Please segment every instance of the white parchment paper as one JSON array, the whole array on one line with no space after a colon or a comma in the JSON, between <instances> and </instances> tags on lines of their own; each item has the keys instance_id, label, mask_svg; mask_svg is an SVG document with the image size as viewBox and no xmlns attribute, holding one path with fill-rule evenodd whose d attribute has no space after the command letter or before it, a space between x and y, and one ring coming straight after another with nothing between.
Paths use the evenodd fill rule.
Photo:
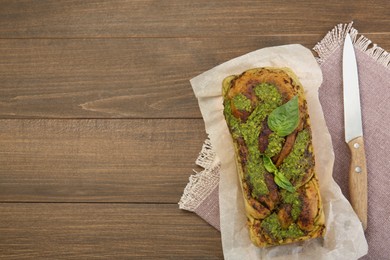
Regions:
<instances>
[{"instance_id":1,"label":"white parchment paper","mask_svg":"<svg viewBox=\"0 0 390 260\"><path fill-rule=\"evenodd\" d=\"M295 44L261 49L236 58L220 65L192 79L191 84L199 103L200 109L204 119L206 130L209 135L211 142L222 164L219 188L221 234L225 259L332 259L356 259L367 254L368 247L361 224L348 201L342 194L339 187L332 178L332 172L334 156L331 140L324 118L321 106L318 97L318 90L322 81L322 73L310 50L300 45ZM257 248L251 243L246 225L246 219L243 198L236 169L232 139L225 121L223 114L222 81L226 76L239 74L248 69L265 66L278 67L288 67L293 70L298 77L305 90L312 126L313 138L316 160L316 170L318 175L326 222L326 233L325 238L316 239L304 242L262 249Z\"/></svg>"}]
</instances>

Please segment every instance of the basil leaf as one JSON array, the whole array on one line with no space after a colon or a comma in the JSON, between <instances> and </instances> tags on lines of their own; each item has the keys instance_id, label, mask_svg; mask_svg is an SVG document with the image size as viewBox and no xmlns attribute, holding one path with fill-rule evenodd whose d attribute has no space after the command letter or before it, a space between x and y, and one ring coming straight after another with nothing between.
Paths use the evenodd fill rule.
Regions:
<instances>
[{"instance_id":1,"label":"basil leaf","mask_svg":"<svg viewBox=\"0 0 390 260\"><path fill-rule=\"evenodd\" d=\"M282 137L286 136L290 134L297 128L299 121L299 112L298 97L296 94L291 100L284 104L278 107L272 111L268 118L268 125L271 130L277 134Z\"/></svg>"},{"instance_id":2,"label":"basil leaf","mask_svg":"<svg viewBox=\"0 0 390 260\"><path fill-rule=\"evenodd\" d=\"M291 183L282 173L278 172L276 172L274 178L275 183L280 187L290 192L295 192L295 188Z\"/></svg>"},{"instance_id":3,"label":"basil leaf","mask_svg":"<svg viewBox=\"0 0 390 260\"><path fill-rule=\"evenodd\" d=\"M273 164L272 160L267 156L264 155L263 158L263 163L266 170L271 173L274 173L278 171L277 167Z\"/></svg>"},{"instance_id":4,"label":"basil leaf","mask_svg":"<svg viewBox=\"0 0 390 260\"><path fill-rule=\"evenodd\" d=\"M274 180L277 185L282 188L290 192L294 192L295 190L294 186L291 183L277 168L269 157L264 155L263 158L263 163L266 170L271 173L274 173Z\"/></svg>"}]
</instances>

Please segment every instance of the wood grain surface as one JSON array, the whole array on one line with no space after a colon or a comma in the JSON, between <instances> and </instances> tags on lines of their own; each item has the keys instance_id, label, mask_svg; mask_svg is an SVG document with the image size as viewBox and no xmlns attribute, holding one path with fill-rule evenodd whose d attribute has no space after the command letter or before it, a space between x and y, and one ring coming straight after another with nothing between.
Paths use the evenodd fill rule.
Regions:
<instances>
[{"instance_id":1,"label":"wood grain surface","mask_svg":"<svg viewBox=\"0 0 390 260\"><path fill-rule=\"evenodd\" d=\"M57 39L11 40L0 40L0 72L4 80L0 92L0 116L11 118L19 117L28 118L34 117L45 118L196 118L201 118L198 106L189 82L191 78L227 60L261 47L271 46L276 43L293 43L301 40L297 37L266 37L262 39L254 36L227 42L222 38L196 38L184 39L170 38L158 39L154 38L108 39L88 39L84 40L74 39L61 40ZM309 46L315 43L314 37L304 37L303 42Z\"/></svg>"},{"instance_id":2,"label":"wood grain surface","mask_svg":"<svg viewBox=\"0 0 390 260\"><path fill-rule=\"evenodd\" d=\"M336 24L354 21L354 28L382 47L390 51L389 0L365 1L289 1L277 0L256 1L154 0L100 0L87 1L65 0L54 1L14 0L0 0L0 259L223 259L220 234L195 214L179 210L177 204L193 168L197 167L194 163L206 135L198 106L189 82L191 78L221 63L256 49L278 45L298 43L311 49Z\"/></svg>"},{"instance_id":3,"label":"wood grain surface","mask_svg":"<svg viewBox=\"0 0 390 260\"><path fill-rule=\"evenodd\" d=\"M177 203L192 171L195 166L194 162L206 137L202 120L170 119L142 120L95 120L0 120L0 193L1 201L100 202Z\"/></svg>"},{"instance_id":4,"label":"wood grain surface","mask_svg":"<svg viewBox=\"0 0 390 260\"><path fill-rule=\"evenodd\" d=\"M228 41L222 38L149 38L111 39L25 39L0 40L0 76L2 80L0 91L0 118L201 118L197 103L189 83L189 79L225 61L260 48L278 45L300 43L311 49L323 35L303 35L248 37L233 38ZM376 35L383 48L390 47L390 35Z\"/></svg>"},{"instance_id":5,"label":"wood grain surface","mask_svg":"<svg viewBox=\"0 0 390 260\"><path fill-rule=\"evenodd\" d=\"M39 258L56 259L89 259L93 258L114 259L173 259L222 259L222 254L219 233L195 215L178 209L176 205L143 204L53 203L0 203L0 259L35 259Z\"/></svg>"},{"instance_id":6,"label":"wood grain surface","mask_svg":"<svg viewBox=\"0 0 390 260\"><path fill-rule=\"evenodd\" d=\"M351 0L343 1L336 0L316 1L297 0L289 3L284 0L246 1L227 0L221 1L193 0L170 0L166 1L152 0L120 1L105 0L97 1L83 1L67 0L53 1L43 0L39 1L27 0L3 0L0 14L3 18L0 23L0 38L33 38L40 37L47 38L78 37L184 37L256 35L313 34L326 32L337 23L354 21L362 33L369 32L389 32L389 1L355 1Z\"/></svg>"}]
</instances>

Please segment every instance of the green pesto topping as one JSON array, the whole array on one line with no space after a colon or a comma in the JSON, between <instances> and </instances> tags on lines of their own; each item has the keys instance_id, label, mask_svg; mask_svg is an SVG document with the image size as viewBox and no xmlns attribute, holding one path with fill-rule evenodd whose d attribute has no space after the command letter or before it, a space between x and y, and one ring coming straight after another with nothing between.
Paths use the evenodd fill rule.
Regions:
<instances>
[{"instance_id":1,"label":"green pesto topping","mask_svg":"<svg viewBox=\"0 0 390 260\"><path fill-rule=\"evenodd\" d=\"M247 97L242 94L237 94L233 99L233 103L235 107L239 110L251 111L251 100L247 98Z\"/></svg>"},{"instance_id":2,"label":"green pesto topping","mask_svg":"<svg viewBox=\"0 0 390 260\"><path fill-rule=\"evenodd\" d=\"M261 226L269 235L269 236L275 240L279 240L289 238L295 238L300 237L304 235L303 231L299 228L297 224L293 223L288 227L286 228L282 228L281 224L275 212L266 218L262 221Z\"/></svg>"},{"instance_id":3,"label":"green pesto topping","mask_svg":"<svg viewBox=\"0 0 390 260\"><path fill-rule=\"evenodd\" d=\"M281 192L282 200L284 203L289 204L292 206L291 212L291 216L295 222L298 218L301 212L301 202L299 198L299 193L295 192L293 193L282 190Z\"/></svg>"},{"instance_id":4,"label":"green pesto topping","mask_svg":"<svg viewBox=\"0 0 390 260\"><path fill-rule=\"evenodd\" d=\"M265 170L264 166L260 163L260 160L256 160L255 157L258 157L250 154L249 159L247 164L247 168L249 179L251 183L253 186L252 193L251 195L256 198L257 198L262 195L267 194L268 194L269 191L266 183L264 178Z\"/></svg>"},{"instance_id":5,"label":"green pesto topping","mask_svg":"<svg viewBox=\"0 0 390 260\"><path fill-rule=\"evenodd\" d=\"M277 104L277 106L276 107L281 105L282 103L282 98L280 94L274 85L267 83L262 83L258 85L257 85L254 90L257 97L261 100L265 102L269 102Z\"/></svg>"},{"instance_id":6,"label":"green pesto topping","mask_svg":"<svg viewBox=\"0 0 390 260\"><path fill-rule=\"evenodd\" d=\"M244 96L239 98L240 94L234 97L232 101L224 101L224 113L227 123L234 139L242 136L248 149L248 159L246 165L246 174L253 188L252 191L252 195L256 197L267 194L269 191L265 182L265 170L261 160L261 155L257 145L262 123L270 113L282 103L282 98L275 86L266 83L262 83L255 87L255 93L260 100L259 101L254 109L249 116L245 123L242 122L237 118L232 115L232 110L231 108L232 102L237 109L244 108L242 107L253 109L250 105L250 100ZM245 105L240 103L248 103Z\"/></svg>"},{"instance_id":7,"label":"green pesto topping","mask_svg":"<svg viewBox=\"0 0 390 260\"><path fill-rule=\"evenodd\" d=\"M269 192L264 176L265 172L265 168L261 162L261 154L257 146L253 144L248 147L248 160L246 166L247 173L249 178L249 180L253 187L252 192L252 196L257 198L262 195L268 194ZM246 135L247 137L259 135L260 134L254 131L251 135ZM244 138L247 143L255 142L255 140ZM245 133L248 134L248 132Z\"/></svg>"},{"instance_id":8,"label":"green pesto topping","mask_svg":"<svg viewBox=\"0 0 390 260\"><path fill-rule=\"evenodd\" d=\"M275 101L272 101L272 99L268 99L260 102L249 116L245 124L241 124L241 132L246 142L247 146L253 145L258 146L258 138L261 131L261 124L266 118L275 108L279 106L279 102ZM276 100L281 100L281 95L277 91L275 87L273 87L277 94ZM259 87L264 85L260 85L255 88L255 91Z\"/></svg>"},{"instance_id":9,"label":"green pesto topping","mask_svg":"<svg viewBox=\"0 0 390 260\"><path fill-rule=\"evenodd\" d=\"M268 143L269 141L267 148L264 153L267 156L271 158L272 157L278 154L279 154L282 149L285 140L284 138L279 136L275 133L271 133L268 137Z\"/></svg>"},{"instance_id":10,"label":"green pesto topping","mask_svg":"<svg viewBox=\"0 0 390 260\"><path fill-rule=\"evenodd\" d=\"M241 135L239 133L240 131L240 127L241 127L239 119L233 116L231 106L231 101L229 100L224 102L224 115L225 117L230 130L233 136L233 138L236 138Z\"/></svg>"},{"instance_id":11,"label":"green pesto topping","mask_svg":"<svg viewBox=\"0 0 390 260\"><path fill-rule=\"evenodd\" d=\"M305 156L305 152L309 144L310 140L310 134L308 130L304 129L298 133L298 134L291 152L284 160L279 170L292 182L294 183L304 176L306 172L310 167L312 163L312 158Z\"/></svg>"}]
</instances>

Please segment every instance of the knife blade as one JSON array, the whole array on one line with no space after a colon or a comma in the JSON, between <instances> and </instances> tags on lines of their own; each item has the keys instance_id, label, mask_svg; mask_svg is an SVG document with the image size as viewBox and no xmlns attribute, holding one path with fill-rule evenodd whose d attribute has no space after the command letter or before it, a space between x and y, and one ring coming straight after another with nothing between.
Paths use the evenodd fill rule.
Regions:
<instances>
[{"instance_id":1,"label":"knife blade","mask_svg":"<svg viewBox=\"0 0 390 260\"><path fill-rule=\"evenodd\" d=\"M351 36L347 34L344 42L343 53L343 89L344 111L344 117L345 139L351 153L351 158L349 172L349 185L350 201L353 208L362 223L364 231L367 227L367 170L363 136L363 132L361 110L359 88L358 70L354 48L352 42Z\"/></svg>"}]
</instances>

